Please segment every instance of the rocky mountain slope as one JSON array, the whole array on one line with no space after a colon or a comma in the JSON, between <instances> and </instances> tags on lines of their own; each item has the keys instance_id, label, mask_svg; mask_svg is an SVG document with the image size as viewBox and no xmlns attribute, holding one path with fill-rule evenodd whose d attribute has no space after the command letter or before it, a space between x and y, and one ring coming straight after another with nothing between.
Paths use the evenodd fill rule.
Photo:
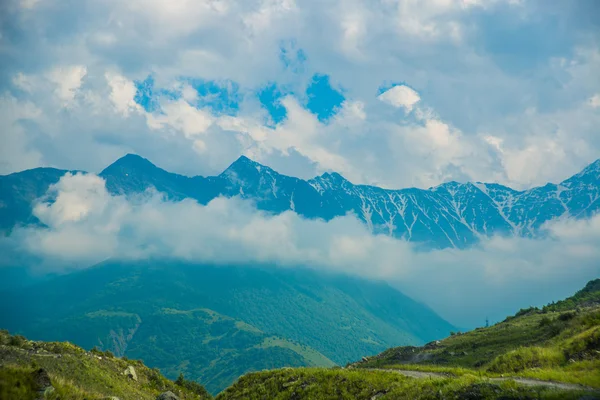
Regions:
<instances>
[{"instance_id":1,"label":"rocky mountain slope","mask_svg":"<svg viewBox=\"0 0 600 400\"><path fill-rule=\"evenodd\" d=\"M589 217L600 209L600 159L561 183L519 191L494 183L465 183L449 182L426 190L413 188L390 190L364 185L355 185L336 173L326 173L308 181L279 174L270 168L242 156L217 177L188 177L166 172L140 156L128 154L108 167L99 175L105 178L108 189L114 194L133 194L153 187L175 200L191 197L204 204L218 196L239 196L254 200L260 209L275 213L292 210L307 218L321 218L327 220L350 213L357 215L374 233L381 233L419 243L426 247L465 247L476 242L479 237L500 234L535 237L544 223L556 218L580 218ZM41 195L67 171L41 168L0 177L0 230L8 231L16 225L31 222L31 202Z\"/></svg>"}]
</instances>

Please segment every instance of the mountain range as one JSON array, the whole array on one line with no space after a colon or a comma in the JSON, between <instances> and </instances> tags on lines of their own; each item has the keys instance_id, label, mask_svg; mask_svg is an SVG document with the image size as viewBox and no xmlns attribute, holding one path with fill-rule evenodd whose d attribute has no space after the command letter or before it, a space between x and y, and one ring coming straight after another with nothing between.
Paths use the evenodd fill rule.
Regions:
<instances>
[{"instance_id":1,"label":"mountain range","mask_svg":"<svg viewBox=\"0 0 600 400\"><path fill-rule=\"evenodd\" d=\"M373 233L386 234L417 243L428 248L463 248L476 243L479 238L494 235L512 235L536 237L544 223L557 218L583 218L591 216L600 209L600 159L594 162L577 174L557 184L550 183L521 192L496 183L467 183L449 182L427 189L412 188L391 190L365 185L354 185L337 173L326 173L307 181L281 174L242 155L218 176L203 177L199 176L189 177L168 172L137 155L127 154L98 174L106 180L107 189L114 194L129 194L142 192L151 187L163 193L171 200L194 199L203 205L219 196L237 196L253 200L259 209L274 213L291 210L306 218L320 218L326 220L352 213L363 221ZM38 168L0 177L0 230L9 231L16 225L36 222L31 213L31 203L69 171L50 168Z\"/></svg>"}]
</instances>

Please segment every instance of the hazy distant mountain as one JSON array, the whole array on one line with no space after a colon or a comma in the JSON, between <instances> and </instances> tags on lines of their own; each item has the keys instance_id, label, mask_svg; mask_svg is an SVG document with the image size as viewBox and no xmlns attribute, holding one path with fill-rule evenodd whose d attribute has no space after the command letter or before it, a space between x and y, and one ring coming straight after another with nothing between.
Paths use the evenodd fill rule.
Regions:
<instances>
[{"instance_id":1,"label":"hazy distant mountain","mask_svg":"<svg viewBox=\"0 0 600 400\"><path fill-rule=\"evenodd\" d=\"M172 199L193 198L203 204L220 195L254 199L260 209L276 213L292 210L305 217L328 219L354 212L374 232L387 234L433 247L464 247L477 241L477 237L498 234L535 236L543 223L557 217L589 217L600 208L600 159L574 176L558 184L550 184L521 192L495 183L465 183L449 182L426 190L413 188L390 190L364 185L355 185L336 173L326 173L308 181L279 174L272 169L242 156L216 177L188 177L167 172L141 157L129 154L116 161L99 174L106 179L109 192L123 194L141 192L152 186ZM17 223L31 222L31 202L45 192L49 185L56 182L66 171L47 168L40 168L0 177L0 229L8 230Z\"/></svg>"},{"instance_id":2,"label":"hazy distant mountain","mask_svg":"<svg viewBox=\"0 0 600 400\"><path fill-rule=\"evenodd\" d=\"M288 366L329 366L346 363L397 345L420 344L446 335L454 328L427 307L410 299L385 283L297 268L281 268L263 265L214 266L182 263L165 259L133 263L108 262L86 270L50 279L29 287L0 292L0 327L40 340L68 340L88 349L97 346L131 358L142 359L151 367L156 367L173 379L182 371L186 377L202 382L213 393L231 384L238 377L249 371Z\"/></svg>"}]
</instances>

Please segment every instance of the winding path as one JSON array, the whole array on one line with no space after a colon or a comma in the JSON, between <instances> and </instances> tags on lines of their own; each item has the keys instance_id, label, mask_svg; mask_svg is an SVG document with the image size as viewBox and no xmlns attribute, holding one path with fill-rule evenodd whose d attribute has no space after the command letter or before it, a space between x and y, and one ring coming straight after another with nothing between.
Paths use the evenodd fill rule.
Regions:
<instances>
[{"instance_id":1,"label":"winding path","mask_svg":"<svg viewBox=\"0 0 600 400\"><path fill-rule=\"evenodd\" d=\"M499 377L497 378L482 378L487 381L492 382L496 382L513 381L524 386L539 387L544 387L562 390L574 390L594 392L600 395L600 389L577 384L564 383L553 381L546 381L515 377ZM383 369L369 368L368 370L391 372L400 374L409 377L418 379L437 378L449 378L453 375L441 373L393 369Z\"/></svg>"}]
</instances>

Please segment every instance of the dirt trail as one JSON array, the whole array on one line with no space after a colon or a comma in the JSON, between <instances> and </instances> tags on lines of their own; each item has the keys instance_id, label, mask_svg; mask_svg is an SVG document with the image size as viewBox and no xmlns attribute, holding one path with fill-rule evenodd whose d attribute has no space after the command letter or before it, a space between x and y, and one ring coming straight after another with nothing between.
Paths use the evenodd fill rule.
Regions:
<instances>
[{"instance_id":1,"label":"dirt trail","mask_svg":"<svg viewBox=\"0 0 600 400\"><path fill-rule=\"evenodd\" d=\"M501 377L497 378L482 378L487 381L492 382L502 382L511 380L519 384L526 386L538 386L562 390L576 390L594 392L600 395L600 390L598 389L581 385L550 381L543 381L539 380L515 377ZM437 378L448 378L453 376L449 374L431 372L414 371L408 370L385 369L368 369L370 370L390 372L397 373L409 377L418 379Z\"/></svg>"}]
</instances>

